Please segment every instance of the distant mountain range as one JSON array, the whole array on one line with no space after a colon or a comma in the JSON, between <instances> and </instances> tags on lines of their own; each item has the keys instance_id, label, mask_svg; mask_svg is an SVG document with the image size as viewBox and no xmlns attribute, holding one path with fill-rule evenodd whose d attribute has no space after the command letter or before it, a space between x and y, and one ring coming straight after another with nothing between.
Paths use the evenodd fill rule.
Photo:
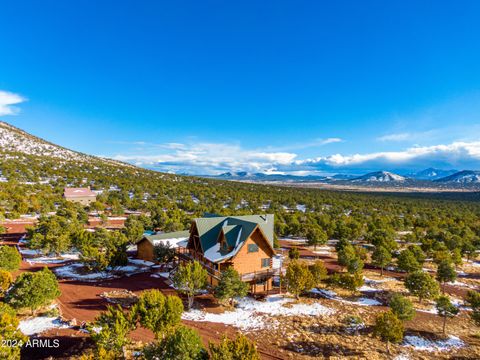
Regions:
<instances>
[{"instance_id":1,"label":"distant mountain range","mask_svg":"<svg viewBox=\"0 0 480 360\"><path fill-rule=\"evenodd\" d=\"M465 185L480 185L480 171L465 170L463 171L429 168L424 170L406 175L402 175L387 171L380 171L372 172L359 176L347 174L339 174L331 176L309 175L305 176L301 176L281 174L274 174L239 172L228 172L212 177L227 180L262 182L280 182L313 183L315 182L337 184L376 185L382 185L395 184L409 186L432 186L430 187L450 185L454 186Z\"/></svg>"}]
</instances>

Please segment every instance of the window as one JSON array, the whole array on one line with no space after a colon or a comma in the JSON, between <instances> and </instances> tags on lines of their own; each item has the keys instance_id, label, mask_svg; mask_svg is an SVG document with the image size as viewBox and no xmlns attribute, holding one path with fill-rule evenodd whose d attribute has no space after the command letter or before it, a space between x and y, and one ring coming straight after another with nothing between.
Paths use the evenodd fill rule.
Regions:
<instances>
[{"instance_id":1,"label":"window","mask_svg":"<svg viewBox=\"0 0 480 360\"><path fill-rule=\"evenodd\" d=\"M264 258L262 259L261 260L262 268L269 267L270 267L270 259L268 258Z\"/></svg>"},{"instance_id":2,"label":"window","mask_svg":"<svg viewBox=\"0 0 480 360\"><path fill-rule=\"evenodd\" d=\"M259 250L259 249L258 245L254 244L249 244L248 247L248 253L258 252Z\"/></svg>"}]
</instances>

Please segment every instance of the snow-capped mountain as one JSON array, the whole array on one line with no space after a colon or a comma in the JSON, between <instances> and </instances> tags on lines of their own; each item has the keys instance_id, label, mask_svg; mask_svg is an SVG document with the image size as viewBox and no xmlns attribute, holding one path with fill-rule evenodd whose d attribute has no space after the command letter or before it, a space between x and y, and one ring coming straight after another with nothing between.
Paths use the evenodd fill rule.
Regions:
<instances>
[{"instance_id":1,"label":"snow-capped mountain","mask_svg":"<svg viewBox=\"0 0 480 360\"><path fill-rule=\"evenodd\" d=\"M5 156L17 156L21 154L45 157L58 159L64 161L72 161L83 162L95 160L99 160L110 163L114 163L118 165L130 166L130 165L112 160L84 154L51 143L30 134L5 122L0 121L0 152L9 154Z\"/></svg>"},{"instance_id":2,"label":"snow-capped mountain","mask_svg":"<svg viewBox=\"0 0 480 360\"><path fill-rule=\"evenodd\" d=\"M470 184L475 184L480 183L480 171L465 170L463 171L457 172L449 176L444 177L434 181L438 182L445 183Z\"/></svg>"},{"instance_id":3,"label":"snow-capped mountain","mask_svg":"<svg viewBox=\"0 0 480 360\"><path fill-rule=\"evenodd\" d=\"M386 171L378 171L376 172L372 172L359 177L355 178L350 181L354 182L399 182L404 181L407 179L405 177Z\"/></svg>"},{"instance_id":4,"label":"snow-capped mountain","mask_svg":"<svg viewBox=\"0 0 480 360\"><path fill-rule=\"evenodd\" d=\"M434 180L449 176L457 172L459 170L444 170L432 168L429 168L415 173L411 175L412 178L420 180Z\"/></svg>"}]
</instances>

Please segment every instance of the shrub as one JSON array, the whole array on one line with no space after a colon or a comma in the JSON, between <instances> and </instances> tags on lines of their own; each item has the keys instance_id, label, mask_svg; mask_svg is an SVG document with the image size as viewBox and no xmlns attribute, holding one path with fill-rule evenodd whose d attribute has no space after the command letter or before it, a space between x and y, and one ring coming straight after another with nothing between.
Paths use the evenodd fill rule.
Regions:
<instances>
[{"instance_id":1,"label":"shrub","mask_svg":"<svg viewBox=\"0 0 480 360\"><path fill-rule=\"evenodd\" d=\"M361 273L350 274L348 273L335 273L330 277L329 282L332 286L342 288L353 292L363 285L364 281Z\"/></svg>"},{"instance_id":2,"label":"shrub","mask_svg":"<svg viewBox=\"0 0 480 360\"><path fill-rule=\"evenodd\" d=\"M319 260L316 260L314 264L309 266L309 270L312 275L314 283L314 286L317 286L320 282L328 278L328 273L323 261Z\"/></svg>"},{"instance_id":3,"label":"shrub","mask_svg":"<svg viewBox=\"0 0 480 360\"><path fill-rule=\"evenodd\" d=\"M219 344L209 343L210 357L211 360L260 360L260 357L257 351L255 343L251 341L244 335L240 334L236 338L232 340L224 337Z\"/></svg>"}]
</instances>

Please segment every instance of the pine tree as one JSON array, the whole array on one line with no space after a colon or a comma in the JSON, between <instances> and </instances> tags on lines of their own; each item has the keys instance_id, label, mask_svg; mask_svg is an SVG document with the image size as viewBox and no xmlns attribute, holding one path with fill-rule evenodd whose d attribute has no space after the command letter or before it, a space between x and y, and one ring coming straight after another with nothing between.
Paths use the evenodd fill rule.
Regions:
<instances>
[{"instance_id":1,"label":"pine tree","mask_svg":"<svg viewBox=\"0 0 480 360\"><path fill-rule=\"evenodd\" d=\"M437 296L439 292L439 288L438 284L430 274L421 271L417 271L408 275L405 280L405 287L414 295L419 297L420 303L424 299L433 299Z\"/></svg>"},{"instance_id":2,"label":"pine tree","mask_svg":"<svg viewBox=\"0 0 480 360\"><path fill-rule=\"evenodd\" d=\"M287 268L285 278L287 285L287 290L291 293L297 298L299 298L299 295L303 292L312 289L315 285L313 277L306 264L297 261L293 261L289 263Z\"/></svg>"},{"instance_id":3,"label":"pine tree","mask_svg":"<svg viewBox=\"0 0 480 360\"><path fill-rule=\"evenodd\" d=\"M3 269L9 271L14 271L19 269L21 261L21 256L17 250L13 247L9 246L0 246L0 269Z\"/></svg>"},{"instance_id":4,"label":"pine tree","mask_svg":"<svg viewBox=\"0 0 480 360\"><path fill-rule=\"evenodd\" d=\"M438 265L436 276L437 281L442 285L442 291L444 294L445 290L445 283L448 282L454 282L457 276L456 273L454 266L448 261L446 260L442 260Z\"/></svg>"},{"instance_id":5,"label":"pine tree","mask_svg":"<svg viewBox=\"0 0 480 360\"><path fill-rule=\"evenodd\" d=\"M404 333L404 328L403 324L397 317L393 312L390 311L379 314L376 318L374 329L374 335L379 337L382 340L386 342L387 346L387 351L390 355L390 343L398 343L402 341Z\"/></svg>"},{"instance_id":6,"label":"pine tree","mask_svg":"<svg viewBox=\"0 0 480 360\"><path fill-rule=\"evenodd\" d=\"M480 327L480 295L477 291L471 290L467 293L466 300L466 301L470 307L471 307L472 311L470 314L472 320L476 325Z\"/></svg>"},{"instance_id":7,"label":"pine tree","mask_svg":"<svg viewBox=\"0 0 480 360\"><path fill-rule=\"evenodd\" d=\"M385 267L390 263L392 258L391 254L386 248L382 246L377 246L372 254L372 258L373 264L381 268L381 276L383 276L384 267Z\"/></svg>"},{"instance_id":8,"label":"pine tree","mask_svg":"<svg viewBox=\"0 0 480 360\"><path fill-rule=\"evenodd\" d=\"M397 261L397 265L399 269L409 273L412 272L422 269L420 264L417 260L414 254L408 249L402 251L398 257Z\"/></svg>"},{"instance_id":9,"label":"pine tree","mask_svg":"<svg viewBox=\"0 0 480 360\"><path fill-rule=\"evenodd\" d=\"M144 348L144 359L149 360L167 359L170 360L208 360L208 354L198 333L192 329L184 326L180 326L169 331L166 335L160 342L151 344Z\"/></svg>"},{"instance_id":10,"label":"pine tree","mask_svg":"<svg viewBox=\"0 0 480 360\"><path fill-rule=\"evenodd\" d=\"M416 312L411 301L407 298L397 293L391 297L389 307L390 305L391 310L399 319L403 321L411 320L416 316Z\"/></svg>"},{"instance_id":11,"label":"pine tree","mask_svg":"<svg viewBox=\"0 0 480 360\"><path fill-rule=\"evenodd\" d=\"M322 281L328 278L328 272L322 260L316 260L313 265L309 265L309 270L312 275L314 283L314 286L318 286Z\"/></svg>"},{"instance_id":12,"label":"pine tree","mask_svg":"<svg viewBox=\"0 0 480 360\"><path fill-rule=\"evenodd\" d=\"M137 303L132 307L132 312L139 321L142 326L152 331L158 339L162 335L169 329L177 325L181 320L181 315L183 312L183 304L180 298L176 296L164 296L158 289L152 289L143 292L140 296Z\"/></svg>"},{"instance_id":13,"label":"pine tree","mask_svg":"<svg viewBox=\"0 0 480 360\"><path fill-rule=\"evenodd\" d=\"M228 301L230 305L234 297L245 297L248 292L248 284L242 281L241 277L238 273L233 267L229 267L221 273L220 279L218 284L214 291L214 296L222 302Z\"/></svg>"},{"instance_id":14,"label":"pine tree","mask_svg":"<svg viewBox=\"0 0 480 360\"><path fill-rule=\"evenodd\" d=\"M201 290L206 288L207 284L208 273L201 265L198 261L195 261L186 263L180 265L173 278L173 282L176 289L181 293L187 295L188 301L188 310L192 307L194 299L195 294Z\"/></svg>"},{"instance_id":15,"label":"pine tree","mask_svg":"<svg viewBox=\"0 0 480 360\"><path fill-rule=\"evenodd\" d=\"M451 318L457 315L459 311L459 309L451 303L450 299L446 296L440 296L436 301L436 306L437 312L439 316L443 317L443 324L442 333L445 335L446 322L447 318Z\"/></svg>"},{"instance_id":16,"label":"pine tree","mask_svg":"<svg viewBox=\"0 0 480 360\"><path fill-rule=\"evenodd\" d=\"M58 282L54 274L46 267L43 270L35 272L30 272L22 273L16 280L7 295L6 300L10 305L16 309L28 308L33 312L40 307L48 304L60 295L60 292L58 286Z\"/></svg>"}]
</instances>

